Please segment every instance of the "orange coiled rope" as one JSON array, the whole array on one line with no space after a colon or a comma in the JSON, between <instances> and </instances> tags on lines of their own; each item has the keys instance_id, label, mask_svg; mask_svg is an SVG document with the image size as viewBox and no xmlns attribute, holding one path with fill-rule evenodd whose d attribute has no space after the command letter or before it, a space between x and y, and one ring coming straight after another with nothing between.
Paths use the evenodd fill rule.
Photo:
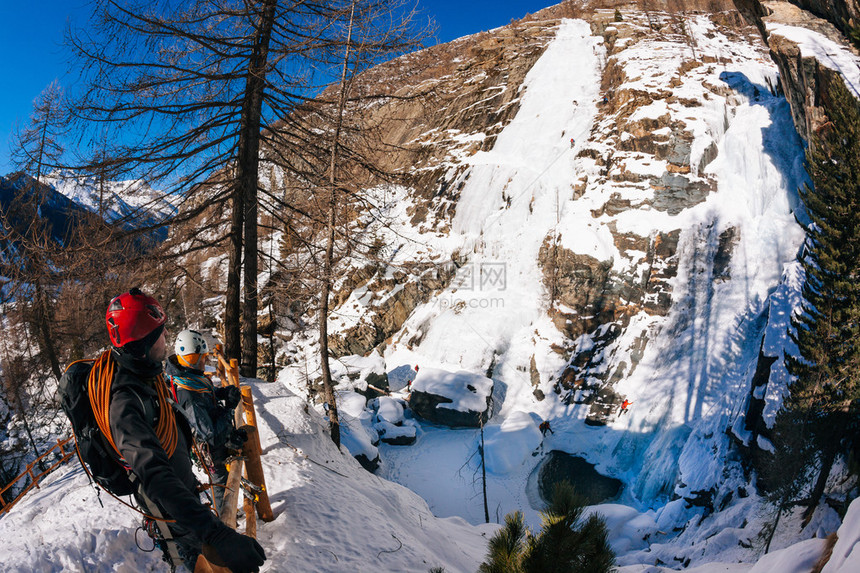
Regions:
<instances>
[{"instance_id":1,"label":"orange coiled rope","mask_svg":"<svg viewBox=\"0 0 860 573\"><path fill-rule=\"evenodd\" d=\"M116 368L116 364L111 357L111 350L105 350L95 362L88 378L88 394L95 419L99 428L117 454L122 457L115 443L110 429L109 417L110 394ZM160 414L155 429L155 433L168 457L172 457L177 445L177 428L173 410L168 401L167 388L162 374L158 374L155 386L157 393Z\"/></svg>"}]
</instances>

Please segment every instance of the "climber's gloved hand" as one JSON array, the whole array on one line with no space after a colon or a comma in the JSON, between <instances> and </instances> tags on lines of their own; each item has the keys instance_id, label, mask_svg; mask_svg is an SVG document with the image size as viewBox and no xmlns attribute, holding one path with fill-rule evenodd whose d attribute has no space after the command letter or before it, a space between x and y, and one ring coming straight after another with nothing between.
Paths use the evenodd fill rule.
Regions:
<instances>
[{"instance_id":1,"label":"climber's gloved hand","mask_svg":"<svg viewBox=\"0 0 860 573\"><path fill-rule=\"evenodd\" d=\"M215 393L216 399L224 401L226 408L232 410L241 402L242 398L240 389L238 387L230 385L230 386L216 388Z\"/></svg>"},{"instance_id":2,"label":"climber's gloved hand","mask_svg":"<svg viewBox=\"0 0 860 573\"><path fill-rule=\"evenodd\" d=\"M240 428L232 431L227 441L226 445L228 449L237 450L242 450L243 445L248 439L248 433L244 428Z\"/></svg>"},{"instance_id":3,"label":"climber's gloved hand","mask_svg":"<svg viewBox=\"0 0 860 573\"><path fill-rule=\"evenodd\" d=\"M257 573L266 559L265 551L255 539L238 533L224 524L219 524L215 531L205 539L202 549L203 554L213 565L225 566L235 573Z\"/></svg>"}]
</instances>

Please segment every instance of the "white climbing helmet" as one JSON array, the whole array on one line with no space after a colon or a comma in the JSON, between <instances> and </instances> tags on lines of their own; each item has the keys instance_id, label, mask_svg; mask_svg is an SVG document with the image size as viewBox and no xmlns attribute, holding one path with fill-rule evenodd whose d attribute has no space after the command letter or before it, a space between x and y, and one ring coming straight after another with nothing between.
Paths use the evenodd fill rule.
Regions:
<instances>
[{"instance_id":1,"label":"white climbing helmet","mask_svg":"<svg viewBox=\"0 0 860 573\"><path fill-rule=\"evenodd\" d=\"M209 353L208 345L202 334L193 330L184 330L177 335L174 347L175 352L180 362L187 366L192 367L196 365L202 355Z\"/></svg>"}]
</instances>

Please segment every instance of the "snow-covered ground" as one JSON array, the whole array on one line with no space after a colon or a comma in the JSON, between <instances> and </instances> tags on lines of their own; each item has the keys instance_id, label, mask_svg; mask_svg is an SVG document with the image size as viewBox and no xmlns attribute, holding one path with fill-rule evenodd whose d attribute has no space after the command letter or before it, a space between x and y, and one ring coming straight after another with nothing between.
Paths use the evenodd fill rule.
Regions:
<instances>
[{"instance_id":1,"label":"snow-covered ground","mask_svg":"<svg viewBox=\"0 0 860 573\"><path fill-rule=\"evenodd\" d=\"M269 496L276 518L272 523L258 523L258 538L269 556L264 571L321 573L376 571L396 573L426 571L433 567L444 567L449 573L475 571L484 556L486 540L496 525L472 526L460 518L437 518L417 494L365 471L348 452L339 453L327 435L327 424L313 409L306 413L305 402L277 384L249 381L254 393ZM65 465L0 519L0 536L3 540L0 567L4 572L124 572L163 571L159 551L147 553L135 547L136 540L145 549L153 545L143 532L136 531L140 517L105 494L100 495L103 507L77 461Z\"/></svg>"},{"instance_id":2,"label":"snow-covered ground","mask_svg":"<svg viewBox=\"0 0 860 573\"><path fill-rule=\"evenodd\" d=\"M337 573L358 572L424 573L434 567L444 567L447 573L473 573L485 557L487 541L498 525L472 525L459 517L438 517L442 514L458 514L454 506L429 505L414 492L363 470L347 451L338 452L328 438L326 420L280 384L243 379L253 390L263 452L262 459L275 521L258 524L258 538L269 556L262 571L279 572ZM159 552L146 552L153 545L143 532L137 530L140 517L105 494L100 499L76 460L60 468L0 519L0 539L4 539L0 567L5 572L80 573L164 571ZM403 464L400 470L418 469L412 483L424 482L417 492L436 500L465 487L472 487L471 469L464 469L459 480L448 474L467 451L456 451L464 442L453 438L452 430L422 429L421 446L401 449L426 458L421 462L437 472ZM782 573L807 572L820 555L825 540L811 539L769 555L756 565L745 563L711 563L686 570L701 573L733 572ZM616 504L595 507L607 518L613 546L621 553L646 546L645 534L657 535L652 512L641 513L629 506ZM854 573L857 569L860 541L860 501L851 505L826 573ZM621 566L620 573L654 573L673 569L646 565ZM712 543L735 543L734 531L715 532ZM480 506L480 499L472 499L469 505Z\"/></svg>"}]
</instances>

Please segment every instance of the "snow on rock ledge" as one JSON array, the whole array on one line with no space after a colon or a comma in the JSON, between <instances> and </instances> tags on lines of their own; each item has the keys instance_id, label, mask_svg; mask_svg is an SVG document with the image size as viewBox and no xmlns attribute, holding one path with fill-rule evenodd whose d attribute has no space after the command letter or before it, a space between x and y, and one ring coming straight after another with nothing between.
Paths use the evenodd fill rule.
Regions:
<instances>
[{"instance_id":1,"label":"snow on rock ledge","mask_svg":"<svg viewBox=\"0 0 860 573\"><path fill-rule=\"evenodd\" d=\"M417 438L417 429L413 421L406 421L401 425L397 425L382 421L373 426L378 433L381 441L390 445L400 446L413 444Z\"/></svg>"},{"instance_id":2,"label":"snow on rock ledge","mask_svg":"<svg viewBox=\"0 0 860 573\"><path fill-rule=\"evenodd\" d=\"M417 435L417 428L413 421L404 419L404 408L401 401L387 396L382 396L375 401L376 415L376 421L373 426L379 435L381 441L391 445L410 445L415 442Z\"/></svg>"},{"instance_id":3,"label":"snow on rock ledge","mask_svg":"<svg viewBox=\"0 0 860 573\"><path fill-rule=\"evenodd\" d=\"M341 442L365 469L371 472L376 470L380 461L378 450L375 445L379 440L378 434L372 426L371 413L366 410L366 399L360 394L350 391L339 391L337 397L340 416L341 436Z\"/></svg>"},{"instance_id":4,"label":"snow on rock ledge","mask_svg":"<svg viewBox=\"0 0 860 573\"><path fill-rule=\"evenodd\" d=\"M485 376L464 371L452 372L431 368L422 368L412 384L412 392L409 402L414 413L429 421L453 427L476 427L489 419L489 405L493 387L493 381Z\"/></svg>"}]
</instances>

